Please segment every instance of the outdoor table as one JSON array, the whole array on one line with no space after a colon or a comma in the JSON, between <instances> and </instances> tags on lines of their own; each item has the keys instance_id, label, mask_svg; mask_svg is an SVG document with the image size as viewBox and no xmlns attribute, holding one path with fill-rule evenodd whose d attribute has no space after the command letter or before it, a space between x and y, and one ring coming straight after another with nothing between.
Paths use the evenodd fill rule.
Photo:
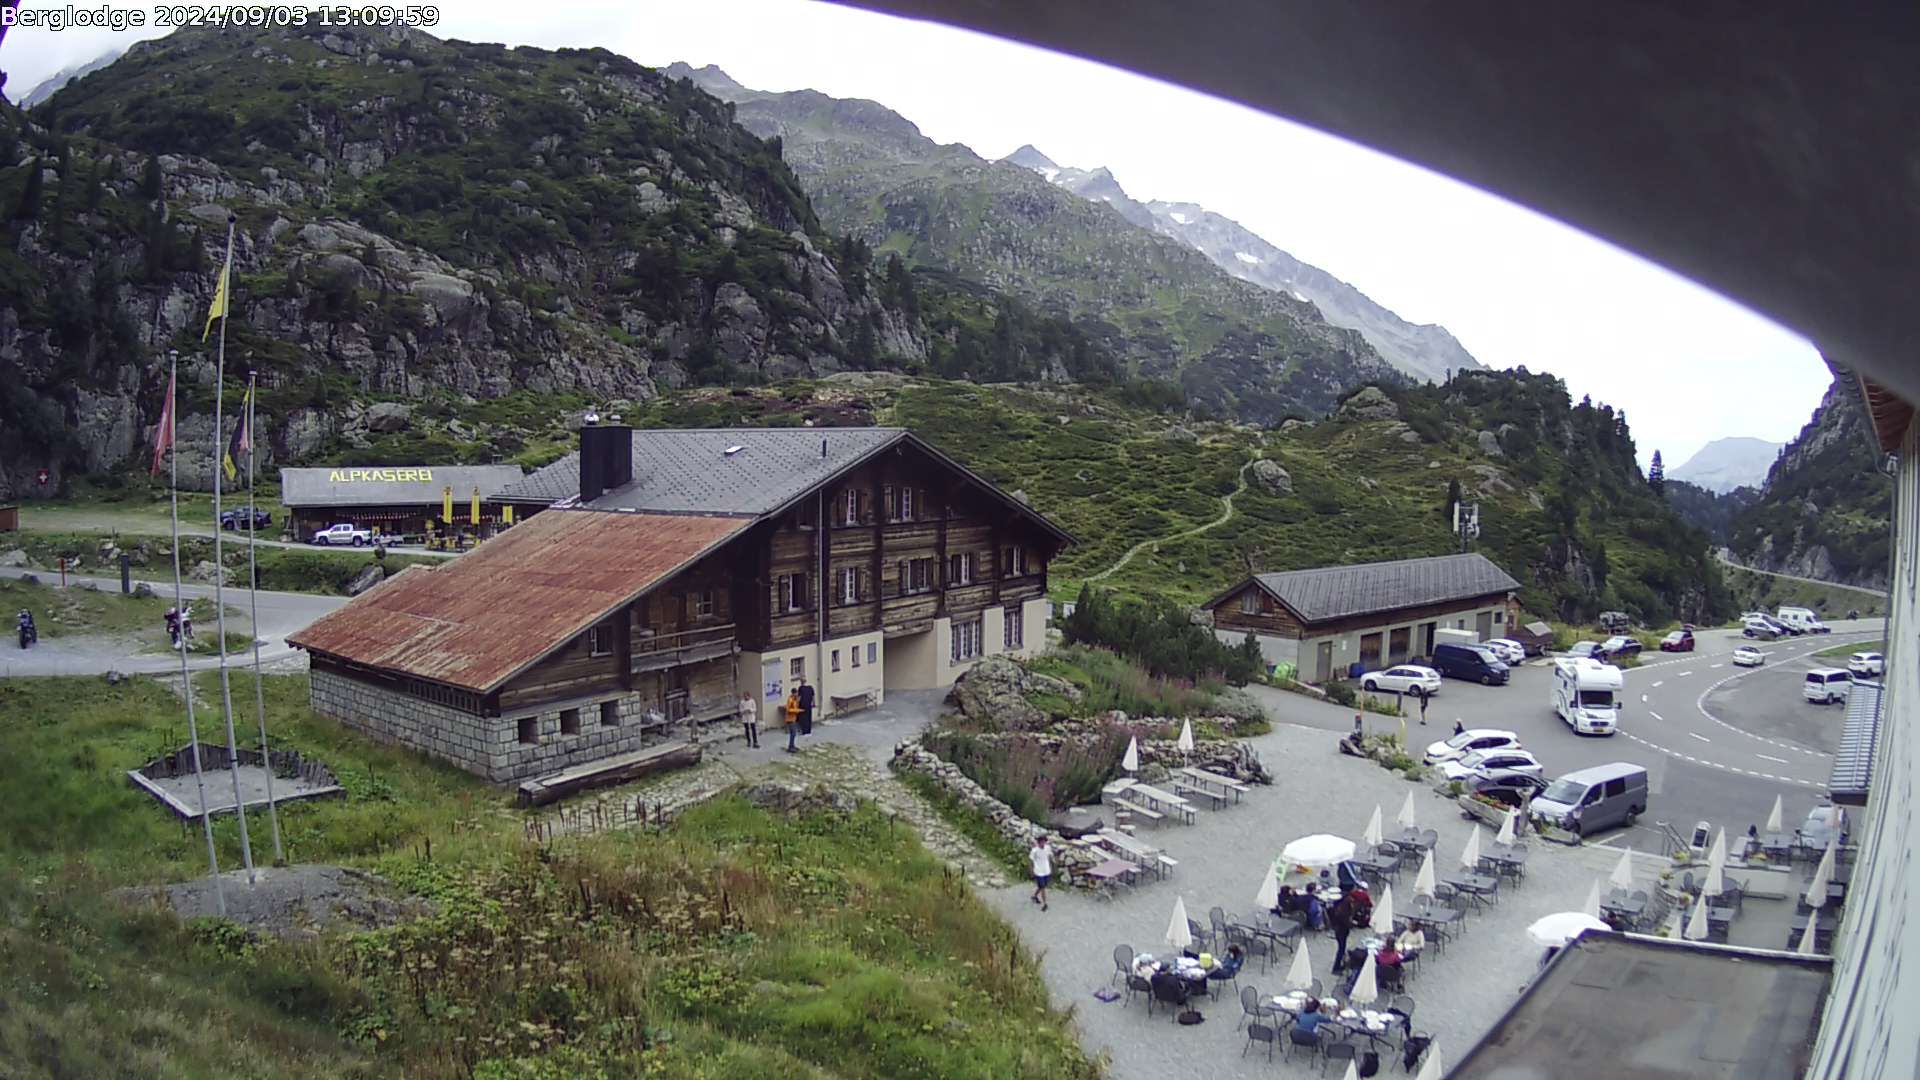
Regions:
<instances>
[{"instance_id":1,"label":"outdoor table","mask_svg":"<svg viewBox=\"0 0 1920 1080\"><path fill-rule=\"evenodd\" d=\"M1465 873L1443 879L1458 890L1467 894L1474 900L1477 906L1484 906L1484 901L1494 896L1497 892L1498 882L1496 878L1475 873Z\"/></svg>"},{"instance_id":2,"label":"outdoor table","mask_svg":"<svg viewBox=\"0 0 1920 1080\"><path fill-rule=\"evenodd\" d=\"M1500 872L1511 872L1514 877L1523 876L1527 857L1524 847L1495 845L1482 855L1482 862L1491 864Z\"/></svg>"},{"instance_id":3,"label":"outdoor table","mask_svg":"<svg viewBox=\"0 0 1920 1080\"><path fill-rule=\"evenodd\" d=\"M1730 935L1730 926L1736 914L1736 909L1730 906L1719 906L1709 905L1707 912L1707 919L1710 935L1717 933L1724 937Z\"/></svg>"},{"instance_id":4,"label":"outdoor table","mask_svg":"<svg viewBox=\"0 0 1920 1080\"><path fill-rule=\"evenodd\" d=\"M1091 868L1087 872L1088 876L1094 880L1103 893L1110 895L1110 890L1115 884L1127 882L1140 869L1136 865L1119 859L1110 859Z\"/></svg>"},{"instance_id":5,"label":"outdoor table","mask_svg":"<svg viewBox=\"0 0 1920 1080\"><path fill-rule=\"evenodd\" d=\"M1383 877L1396 874L1400 865L1400 860L1396 857L1383 856L1375 854L1364 856L1356 856L1352 861L1355 866Z\"/></svg>"},{"instance_id":6,"label":"outdoor table","mask_svg":"<svg viewBox=\"0 0 1920 1080\"><path fill-rule=\"evenodd\" d=\"M1792 838L1789 834L1782 832L1771 832L1763 835L1760 842L1762 852L1771 860L1776 859L1785 860L1790 858L1793 846Z\"/></svg>"},{"instance_id":7,"label":"outdoor table","mask_svg":"<svg viewBox=\"0 0 1920 1080\"><path fill-rule=\"evenodd\" d=\"M1836 882L1830 882L1827 889L1826 898L1826 909L1830 911L1839 909L1843 905L1845 900L1847 887L1844 883ZM1806 907L1811 907L1810 895L1807 891L1803 891L1800 896L1800 904Z\"/></svg>"},{"instance_id":8,"label":"outdoor table","mask_svg":"<svg viewBox=\"0 0 1920 1080\"><path fill-rule=\"evenodd\" d=\"M1836 918L1822 914L1816 924L1815 939L1816 948L1831 946L1831 939L1838 922ZM1808 920L1812 912L1797 914L1793 919L1785 948L1790 950L1797 949L1800 939L1808 924Z\"/></svg>"},{"instance_id":9,"label":"outdoor table","mask_svg":"<svg viewBox=\"0 0 1920 1080\"><path fill-rule=\"evenodd\" d=\"M1219 787L1233 795L1236 801L1246 792L1246 785L1239 781L1200 768L1188 766L1179 770L1182 774L1198 781Z\"/></svg>"},{"instance_id":10,"label":"outdoor table","mask_svg":"<svg viewBox=\"0 0 1920 1080\"><path fill-rule=\"evenodd\" d=\"M1119 831L1102 830L1098 835L1104 840L1131 857L1142 866L1154 867L1161 850Z\"/></svg>"},{"instance_id":11,"label":"outdoor table","mask_svg":"<svg viewBox=\"0 0 1920 1080\"><path fill-rule=\"evenodd\" d=\"M1364 1036L1374 1043L1385 1043L1390 1037L1391 1026L1394 1017L1386 1013L1369 1008L1357 1010L1349 1007L1339 1011L1335 1017L1336 1022L1348 1032Z\"/></svg>"},{"instance_id":12,"label":"outdoor table","mask_svg":"<svg viewBox=\"0 0 1920 1080\"><path fill-rule=\"evenodd\" d=\"M1261 1011L1284 1013L1291 1023L1304 1010L1306 1001L1309 996L1308 992L1303 990L1291 990L1283 994L1275 996L1260 1004Z\"/></svg>"},{"instance_id":13,"label":"outdoor table","mask_svg":"<svg viewBox=\"0 0 1920 1080\"><path fill-rule=\"evenodd\" d=\"M1605 912L1614 913L1625 917L1629 920L1636 920L1643 914L1646 904L1646 900L1635 900L1628 896L1616 899L1609 899L1601 904L1601 910Z\"/></svg>"},{"instance_id":14,"label":"outdoor table","mask_svg":"<svg viewBox=\"0 0 1920 1080\"><path fill-rule=\"evenodd\" d=\"M1404 830L1386 839L1398 846L1407 846L1422 852L1429 850L1422 831L1416 828Z\"/></svg>"},{"instance_id":15,"label":"outdoor table","mask_svg":"<svg viewBox=\"0 0 1920 1080\"><path fill-rule=\"evenodd\" d=\"M1134 782L1129 790L1128 794L1135 797L1145 798L1153 809L1166 813L1170 812L1178 814L1189 823L1193 821L1194 811L1191 803L1181 797L1143 783Z\"/></svg>"}]
</instances>

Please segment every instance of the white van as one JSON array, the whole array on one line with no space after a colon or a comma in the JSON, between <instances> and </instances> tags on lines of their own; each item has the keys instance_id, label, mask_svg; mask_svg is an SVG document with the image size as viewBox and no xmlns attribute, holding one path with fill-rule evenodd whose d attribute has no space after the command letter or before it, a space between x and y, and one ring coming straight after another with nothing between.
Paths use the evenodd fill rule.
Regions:
<instances>
[{"instance_id":1,"label":"white van","mask_svg":"<svg viewBox=\"0 0 1920 1080\"><path fill-rule=\"evenodd\" d=\"M1819 633L1828 630L1812 610L1804 607L1781 606L1776 612L1775 619L1796 634Z\"/></svg>"},{"instance_id":2,"label":"white van","mask_svg":"<svg viewBox=\"0 0 1920 1080\"><path fill-rule=\"evenodd\" d=\"M1851 688L1851 677L1847 671L1833 668L1816 668L1807 673L1803 687L1803 693L1806 701L1821 704L1848 701Z\"/></svg>"},{"instance_id":3,"label":"white van","mask_svg":"<svg viewBox=\"0 0 1920 1080\"><path fill-rule=\"evenodd\" d=\"M1578 734L1613 735L1618 721L1623 680L1620 669L1591 658L1563 658L1556 661L1551 703L1555 713Z\"/></svg>"}]
</instances>

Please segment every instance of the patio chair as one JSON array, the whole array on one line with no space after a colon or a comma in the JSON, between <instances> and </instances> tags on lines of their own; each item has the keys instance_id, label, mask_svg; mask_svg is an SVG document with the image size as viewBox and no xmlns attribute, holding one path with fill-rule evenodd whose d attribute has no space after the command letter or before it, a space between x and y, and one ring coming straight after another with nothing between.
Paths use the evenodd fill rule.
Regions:
<instances>
[{"instance_id":1,"label":"patio chair","mask_svg":"<svg viewBox=\"0 0 1920 1080\"><path fill-rule=\"evenodd\" d=\"M1403 993L1394 995L1385 1011L1396 1014L1400 1017L1403 1046L1406 1037L1411 1033L1411 1021L1415 1008L1415 1000L1409 995Z\"/></svg>"},{"instance_id":2,"label":"patio chair","mask_svg":"<svg viewBox=\"0 0 1920 1080\"><path fill-rule=\"evenodd\" d=\"M1189 1000L1191 992L1185 981L1176 977L1168 977L1150 981L1152 1000L1168 1006L1170 1020L1177 1020L1179 1013Z\"/></svg>"},{"instance_id":3,"label":"patio chair","mask_svg":"<svg viewBox=\"0 0 1920 1080\"><path fill-rule=\"evenodd\" d=\"M1406 973L1403 965L1390 965L1377 967L1376 971L1378 988L1384 992L1398 992L1404 989Z\"/></svg>"},{"instance_id":4,"label":"patio chair","mask_svg":"<svg viewBox=\"0 0 1920 1080\"><path fill-rule=\"evenodd\" d=\"M1132 966L1135 954L1131 946L1125 944L1115 945L1113 956L1116 971L1115 975L1124 980L1128 976L1132 974ZM1110 985L1115 980L1110 976Z\"/></svg>"},{"instance_id":5,"label":"patio chair","mask_svg":"<svg viewBox=\"0 0 1920 1080\"><path fill-rule=\"evenodd\" d=\"M1338 1041L1324 1042L1321 1048L1321 1059L1322 1075L1326 1074L1327 1068L1337 1061L1357 1062L1358 1054L1358 1045L1349 1037Z\"/></svg>"},{"instance_id":6,"label":"patio chair","mask_svg":"<svg viewBox=\"0 0 1920 1080\"><path fill-rule=\"evenodd\" d=\"M1267 971L1273 958L1273 945L1271 940L1263 935L1255 933L1245 933L1240 943L1250 958L1256 956L1260 958L1263 974Z\"/></svg>"},{"instance_id":7,"label":"patio chair","mask_svg":"<svg viewBox=\"0 0 1920 1080\"><path fill-rule=\"evenodd\" d=\"M1512 851L1510 861L1501 864L1502 873L1516 880L1524 877L1526 865L1530 849L1523 845L1516 845Z\"/></svg>"},{"instance_id":8,"label":"patio chair","mask_svg":"<svg viewBox=\"0 0 1920 1080\"><path fill-rule=\"evenodd\" d=\"M1131 1002L1134 993L1141 993L1146 995L1148 1000L1148 1008L1150 1015L1152 1010L1152 989L1150 981L1144 977L1130 973L1126 978L1127 1001Z\"/></svg>"},{"instance_id":9,"label":"patio chair","mask_svg":"<svg viewBox=\"0 0 1920 1080\"><path fill-rule=\"evenodd\" d=\"M1454 928L1452 932L1457 935L1464 932L1469 915L1474 903L1473 898L1467 894L1456 892L1449 900L1450 907L1458 914L1453 923Z\"/></svg>"},{"instance_id":10,"label":"patio chair","mask_svg":"<svg viewBox=\"0 0 1920 1080\"><path fill-rule=\"evenodd\" d=\"M1740 885L1736 882L1729 881L1717 900L1724 906L1732 907L1736 912L1741 912L1743 908L1744 891Z\"/></svg>"},{"instance_id":11,"label":"patio chair","mask_svg":"<svg viewBox=\"0 0 1920 1080\"><path fill-rule=\"evenodd\" d=\"M1205 950L1215 952L1219 951L1217 935L1211 930L1203 927L1194 920L1188 919L1189 932L1196 945Z\"/></svg>"},{"instance_id":12,"label":"patio chair","mask_svg":"<svg viewBox=\"0 0 1920 1080\"><path fill-rule=\"evenodd\" d=\"M1268 1058L1271 1063L1274 1048L1278 1041L1278 1031L1274 1025L1255 1021L1246 1025L1248 1040L1243 1047L1242 1057L1258 1041L1266 1044Z\"/></svg>"},{"instance_id":13,"label":"patio chair","mask_svg":"<svg viewBox=\"0 0 1920 1080\"><path fill-rule=\"evenodd\" d=\"M1420 845L1423 851L1428 851L1432 850L1437 846L1438 838L1438 833L1436 829L1429 828L1422 831Z\"/></svg>"},{"instance_id":14,"label":"patio chair","mask_svg":"<svg viewBox=\"0 0 1920 1080\"><path fill-rule=\"evenodd\" d=\"M1309 996L1318 999L1324 999L1326 993L1323 980L1316 977L1311 979L1308 991Z\"/></svg>"},{"instance_id":15,"label":"patio chair","mask_svg":"<svg viewBox=\"0 0 1920 1080\"><path fill-rule=\"evenodd\" d=\"M1257 1020L1263 1018L1267 1015L1260 1002L1260 993L1257 987L1250 985L1240 987L1239 996L1243 1014L1236 1026L1240 1027L1246 1024L1249 1017Z\"/></svg>"},{"instance_id":16,"label":"patio chair","mask_svg":"<svg viewBox=\"0 0 1920 1080\"><path fill-rule=\"evenodd\" d=\"M1304 1032L1297 1027L1289 1025L1287 1029L1286 1057L1290 1060L1295 1048L1302 1048L1310 1055L1318 1055L1322 1046L1322 1039L1318 1030L1311 1032Z\"/></svg>"}]
</instances>

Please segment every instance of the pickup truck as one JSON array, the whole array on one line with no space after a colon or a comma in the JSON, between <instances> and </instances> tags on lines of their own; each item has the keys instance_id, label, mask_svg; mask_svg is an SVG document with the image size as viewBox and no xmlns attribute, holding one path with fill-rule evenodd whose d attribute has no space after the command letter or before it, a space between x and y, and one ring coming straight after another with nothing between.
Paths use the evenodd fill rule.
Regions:
<instances>
[{"instance_id":1,"label":"pickup truck","mask_svg":"<svg viewBox=\"0 0 1920 1080\"><path fill-rule=\"evenodd\" d=\"M248 511L244 508L222 511L219 519L220 527L225 530L247 529ZM269 512L255 508L253 512L253 529L263 529L271 526L272 516Z\"/></svg>"},{"instance_id":2,"label":"pickup truck","mask_svg":"<svg viewBox=\"0 0 1920 1080\"><path fill-rule=\"evenodd\" d=\"M339 523L314 533L311 538L311 544L327 546L340 545L364 546L372 541L371 531L346 523Z\"/></svg>"}]
</instances>

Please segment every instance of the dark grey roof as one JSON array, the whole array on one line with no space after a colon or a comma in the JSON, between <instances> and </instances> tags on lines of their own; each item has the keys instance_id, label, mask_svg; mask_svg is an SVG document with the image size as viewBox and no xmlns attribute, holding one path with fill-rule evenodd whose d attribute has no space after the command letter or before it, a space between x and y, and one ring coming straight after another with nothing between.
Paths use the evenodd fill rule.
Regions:
<instances>
[{"instance_id":1,"label":"dark grey roof","mask_svg":"<svg viewBox=\"0 0 1920 1080\"><path fill-rule=\"evenodd\" d=\"M1483 596L1518 590L1520 584L1484 556L1476 553L1259 574L1255 580L1308 623Z\"/></svg>"},{"instance_id":2,"label":"dark grey roof","mask_svg":"<svg viewBox=\"0 0 1920 1080\"><path fill-rule=\"evenodd\" d=\"M1556 955L1488 1034L1446 1073L1451 1080L1552 1080L1564 1077L1603 1077L1609 1080L1668 1080L1680 1076L1704 1080L1791 1080L1803 1074L1830 980L1831 959L1589 931Z\"/></svg>"},{"instance_id":3,"label":"dark grey roof","mask_svg":"<svg viewBox=\"0 0 1920 1080\"><path fill-rule=\"evenodd\" d=\"M633 432L633 482L602 495L587 506L594 509L751 516L770 512L907 435L903 428L764 428L760 429L638 429ZM577 495L579 488L579 456L576 451L513 484L504 497L514 501L555 503ZM742 449L732 455L725 452L736 445Z\"/></svg>"},{"instance_id":4,"label":"dark grey roof","mask_svg":"<svg viewBox=\"0 0 1920 1080\"><path fill-rule=\"evenodd\" d=\"M1828 795L1835 803L1864 806L1870 791L1874 761L1880 729L1882 689L1877 683L1855 682L1850 690L1841 744L1834 756L1828 787Z\"/></svg>"},{"instance_id":5,"label":"dark grey roof","mask_svg":"<svg viewBox=\"0 0 1920 1080\"><path fill-rule=\"evenodd\" d=\"M440 504L446 488L451 485L455 502L466 502L478 486L483 500L493 500L504 488L521 480L524 474L518 465L418 466L287 468L280 469L281 503L286 506L355 506L399 504Z\"/></svg>"}]
</instances>

